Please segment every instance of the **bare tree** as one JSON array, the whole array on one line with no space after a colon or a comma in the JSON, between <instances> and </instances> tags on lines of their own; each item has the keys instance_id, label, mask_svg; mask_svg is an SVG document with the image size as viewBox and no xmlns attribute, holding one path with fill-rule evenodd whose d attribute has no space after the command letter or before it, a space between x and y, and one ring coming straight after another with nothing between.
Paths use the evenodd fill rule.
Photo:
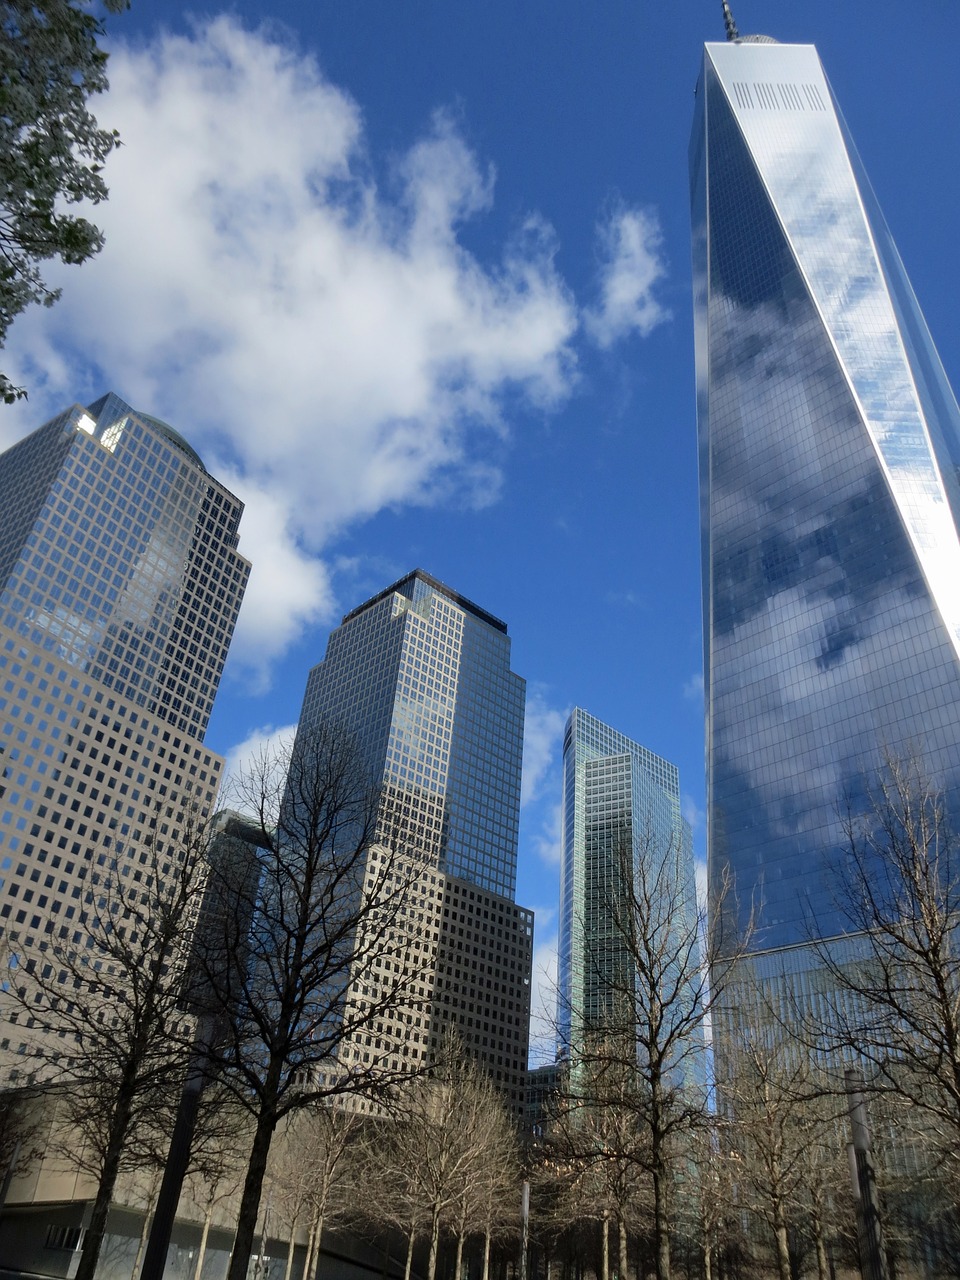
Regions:
<instances>
[{"instance_id":1,"label":"bare tree","mask_svg":"<svg viewBox=\"0 0 960 1280\"><path fill-rule=\"evenodd\" d=\"M498 1220L512 1200L519 1206L520 1179L515 1137L495 1088L477 1065L460 1057L454 1041L446 1042L443 1065L431 1075L411 1083L404 1092L400 1109L369 1149L372 1167L386 1194L375 1210L406 1232L408 1241L406 1279L410 1276L414 1245L422 1234L428 1240L427 1280L435 1280L441 1231L450 1230L456 1237L456 1275L460 1274L465 1238L474 1231L482 1232L484 1241L484 1275L488 1272L491 1240Z\"/></svg>"},{"instance_id":2,"label":"bare tree","mask_svg":"<svg viewBox=\"0 0 960 1280\"><path fill-rule=\"evenodd\" d=\"M738 1201L762 1225L770 1241L779 1280L791 1280L795 1270L792 1255L807 1238L815 1253L819 1280L828 1280L827 1242L838 1226L837 1206L841 1203L850 1222L849 1170L846 1166L844 1130L846 1108L841 1085L816 1064L801 1040L788 1038L771 1018L750 1028L741 1027L735 1045L728 1045L724 1063L729 1076L722 1083L723 1096L732 1109L732 1121L725 1127L729 1155L735 1159Z\"/></svg>"},{"instance_id":3,"label":"bare tree","mask_svg":"<svg viewBox=\"0 0 960 1280\"><path fill-rule=\"evenodd\" d=\"M363 1118L358 1112L333 1105L320 1104L292 1113L278 1152L273 1152L271 1180L276 1192L275 1198L289 1226L290 1234L285 1280L290 1278L297 1228L302 1224L307 1228L307 1245L302 1274L305 1280L310 1280L317 1268L325 1228L347 1218L355 1209L359 1183L359 1136Z\"/></svg>"},{"instance_id":4,"label":"bare tree","mask_svg":"<svg viewBox=\"0 0 960 1280\"><path fill-rule=\"evenodd\" d=\"M218 1207L228 1206L232 1200L238 1200L244 1169L242 1140L250 1126L249 1112L237 1106L235 1099L215 1083L202 1092L190 1154L190 1160L184 1190L187 1203L198 1209L202 1227L191 1280L200 1280L208 1245L209 1235Z\"/></svg>"},{"instance_id":5,"label":"bare tree","mask_svg":"<svg viewBox=\"0 0 960 1280\"><path fill-rule=\"evenodd\" d=\"M652 1209L652 1190L649 1169L648 1135L637 1122L639 1082L634 1062L624 1048L606 1042L589 1044L576 1067L576 1088L559 1096L548 1126L548 1135L541 1154L541 1185L544 1171L555 1173L558 1194L555 1209L565 1221L572 1217L595 1220L602 1228L602 1280L610 1280L610 1225L616 1233L617 1270L620 1275L628 1274L628 1239L638 1218L648 1218Z\"/></svg>"},{"instance_id":6,"label":"bare tree","mask_svg":"<svg viewBox=\"0 0 960 1280\"><path fill-rule=\"evenodd\" d=\"M818 956L828 975L827 1012L814 1031L828 1051L846 1053L866 1066L871 1088L898 1096L909 1108L913 1140L930 1149L940 1186L946 1188L953 1211L960 1205L960 952L957 933L960 922L960 850L940 792L928 778L920 760L888 757L876 776L865 813L847 816L847 859L837 870L839 907L844 916L848 938L817 942Z\"/></svg>"},{"instance_id":7,"label":"bare tree","mask_svg":"<svg viewBox=\"0 0 960 1280\"><path fill-rule=\"evenodd\" d=\"M93 869L77 930L67 937L45 940L29 950L11 935L6 944L8 1018L25 1034L32 1074L54 1094L71 1140L71 1152L96 1178L97 1186L75 1280L92 1280L103 1241L110 1204L123 1164L142 1164L158 1158L158 1119L168 1112L183 1064L181 1051L183 962L195 914L195 903L205 870L203 828L193 813L166 809L157 815L173 830L164 843L154 842L120 856L102 857Z\"/></svg>"},{"instance_id":8,"label":"bare tree","mask_svg":"<svg viewBox=\"0 0 960 1280\"><path fill-rule=\"evenodd\" d=\"M292 750L261 759L238 783L239 803L256 835L257 877L244 872L221 886L227 932L222 943L213 947L206 975L221 1013L223 1033L210 1055L219 1078L253 1117L254 1127L228 1280L244 1280L252 1250L268 1156L276 1128L290 1113L347 1095L355 1105L386 1105L396 1085L420 1067L418 1061L396 1058L397 1043L385 1030L371 1046L378 1021L397 1026L410 1010L423 1007L423 973L431 952L414 947L416 889L424 870L420 856L393 837L382 819L378 790L370 782L352 739L338 725L300 731ZM237 945L237 920L252 922L242 947Z\"/></svg>"},{"instance_id":9,"label":"bare tree","mask_svg":"<svg viewBox=\"0 0 960 1280\"><path fill-rule=\"evenodd\" d=\"M704 1280L713 1280L716 1275L749 1275L753 1260L753 1253L744 1228L744 1218L740 1185L740 1157L735 1145L736 1124L714 1114L707 1123L692 1130L688 1136L682 1202L677 1216L679 1237L688 1244L687 1274L702 1269Z\"/></svg>"},{"instance_id":10,"label":"bare tree","mask_svg":"<svg viewBox=\"0 0 960 1280\"><path fill-rule=\"evenodd\" d=\"M744 941L721 937L724 910L715 909L713 932L695 901L692 860L684 834L661 839L651 822L641 831L617 822L598 825L588 834L591 855L604 872L585 909L586 987L594 992L587 1009L571 1012L583 1028L579 1043L572 1045L568 1105L574 1113L591 1114L593 1091L612 1082L621 1095L618 1105L630 1113L631 1126L620 1126L626 1142L613 1159L634 1161L649 1177L656 1280L670 1280L671 1197L685 1158L685 1135L706 1121L706 1067L704 1025L723 992Z\"/></svg>"}]
</instances>

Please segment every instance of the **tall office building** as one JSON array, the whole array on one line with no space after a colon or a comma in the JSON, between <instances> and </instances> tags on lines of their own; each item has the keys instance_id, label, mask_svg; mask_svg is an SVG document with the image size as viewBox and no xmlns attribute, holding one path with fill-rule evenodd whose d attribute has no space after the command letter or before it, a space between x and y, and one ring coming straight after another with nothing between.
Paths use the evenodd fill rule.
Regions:
<instances>
[{"instance_id":1,"label":"tall office building","mask_svg":"<svg viewBox=\"0 0 960 1280\"><path fill-rule=\"evenodd\" d=\"M242 505L204 469L200 458L172 428L109 394L85 409L75 405L0 454L0 931L30 948L50 938L80 942L97 881L110 869L138 881L150 847L176 846L181 820L207 815L214 803L222 762L202 742L250 568L236 550ZM5 1035L0 1048L18 1048Z\"/></svg>"},{"instance_id":2,"label":"tall office building","mask_svg":"<svg viewBox=\"0 0 960 1280\"><path fill-rule=\"evenodd\" d=\"M594 1036L602 1036L623 1017L622 1002L638 983L636 952L629 944L624 921L633 918L631 900L649 898L651 909L640 928L662 956L686 961L691 980L700 966L696 935L696 896L691 831L681 812L679 778L676 767L577 707L568 718L563 745L561 891L558 960L558 1021L560 1053L576 1062L578 1050ZM702 1054L685 1054L691 1082L702 1079ZM686 1020L690 1008L681 995L675 1012ZM682 991L686 975L674 974ZM686 954L684 938L690 940L693 948Z\"/></svg>"},{"instance_id":3,"label":"tall office building","mask_svg":"<svg viewBox=\"0 0 960 1280\"><path fill-rule=\"evenodd\" d=\"M699 434L700 438L710 877L715 901L728 868L735 883L728 918L756 916L751 945L760 975L793 973L802 984L819 980L810 934L829 939L844 932L835 876L846 806L867 809L866 781L888 752L921 758L960 816L960 415L902 265L814 49L753 37L706 45L691 150Z\"/></svg>"},{"instance_id":4,"label":"tall office building","mask_svg":"<svg viewBox=\"0 0 960 1280\"><path fill-rule=\"evenodd\" d=\"M418 569L346 615L330 637L325 658L309 674L300 721L301 731L323 722L342 724L354 736L373 777L383 780L382 820L389 839L399 834L425 863L416 893L420 944L410 1008L384 1029L380 1045L355 1045L347 1052L384 1051L394 1054L391 1065L429 1063L448 1031L456 1031L467 1052L483 1063L514 1114L522 1118L528 1043L533 916L514 902L516 875L525 682L510 670L510 641L504 623Z\"/></svg>"}]
</instances>

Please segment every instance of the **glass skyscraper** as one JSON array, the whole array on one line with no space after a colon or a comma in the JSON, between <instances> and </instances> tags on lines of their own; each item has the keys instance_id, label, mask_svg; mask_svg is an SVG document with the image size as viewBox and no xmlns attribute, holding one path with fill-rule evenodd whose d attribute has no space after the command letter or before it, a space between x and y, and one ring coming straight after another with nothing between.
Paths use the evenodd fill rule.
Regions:
<instances>
[{"instance_id":1,"label":"glass skyscraper","mask_svg":"<svg viewBox=\"0 0 960 1280\"><path fill-rule=\"evenodd\" d=\"M558 1036L560 1053L575 1061L581 1045L615 1027L623 1012L617 1006L636 981L636 958L627 943L626 928L620 909L629 909L630 887L623 884L624 875L633 875L644 889L655 892L648 918L639 927L664 955L676 952L682 959L683 944L673 945L673 940L695 935L696 902L691 832L681 813L679 778L676 767L577 707L569 717L564 733L563 754L561 893L558 959ZM698 969L698 952L688 956L691 978Z\"/></svg>"},{"instance_id":2,"label":"glass skyscraper","mask_svg":"<svg viewBox=\"0 0 960 1280\"><path fill-rule=\"evenodd\" d=\"M835 872L844 843L841 815L867 808L867 783L886 755L918 757L960 816L960 415L923 318L814 48L753 37L706 45L691 151L698 412L700 444L710 880L715 902L728 871L733 881L727 921L756 919L750 946L770 971L816 969L809 937L831 938L844 932Z\"/></svg>"},{"instance_id":3,"label":"glass skyscraper","mask_svg":"<svg viewBox=\"0 0 960 1280\"><path fill-rule=\"evenodd\" d=\"M49 937L81 944L90 906L108 875L148 876L149 850L176 849L185 813L191 823L211 812L223 762L202 744L250 566L237 550L241 502L208 473L197 454L174 429L109 394L86 408L75 405L0 454L0 931L30 948Z\"/></svg>"},{"instance_id":4,"label":"glass skyscraper","mask_svg":"<svg viewBox=\"0 0 960 1280\"><path fill-rule=\"evenodd\" d=\"M382 781L382 815L387 839L402 836L428 867L416 895L422 915L421 939L429 946L429 962L417 957L419 977L403 1027L385 1028L382 1045L415 1062L431 1059L447 1031L455 1030L467 1052L483 1062L516 1115L521 1117L528 1042L533 915L514 903L526 682L510 670L510 641L505 623L418 569L347 614L330 637L325 658L309 674L300 720L303 731L323 722L342 725L355 739L373 778Z\"/></svg>"}]
</instances>

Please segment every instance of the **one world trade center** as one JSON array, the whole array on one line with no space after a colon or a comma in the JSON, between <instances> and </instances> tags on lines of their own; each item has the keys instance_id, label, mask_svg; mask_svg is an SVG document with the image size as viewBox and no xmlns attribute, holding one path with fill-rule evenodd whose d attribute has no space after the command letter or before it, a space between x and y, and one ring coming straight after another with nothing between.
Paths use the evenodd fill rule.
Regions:
<instances>
[{"instance_id":1,"label":"one world trade center","mask_svg":"<svg viewBox=\"0 0 960 1280\"><path fill-rule=\"evenodd\" d=\"M761 974L815 974L818 955L810 940L835 938L846 931L837 878L845 844L844 813L868 812L870 779L889 758L919 759L960 822L960 414L910 285L813 46L739 37L705 47L691 150L697 376L700 456L710 875L715 903L729 881L728 916L754 921L749 945Z\"/></svg>"}]
</instances>

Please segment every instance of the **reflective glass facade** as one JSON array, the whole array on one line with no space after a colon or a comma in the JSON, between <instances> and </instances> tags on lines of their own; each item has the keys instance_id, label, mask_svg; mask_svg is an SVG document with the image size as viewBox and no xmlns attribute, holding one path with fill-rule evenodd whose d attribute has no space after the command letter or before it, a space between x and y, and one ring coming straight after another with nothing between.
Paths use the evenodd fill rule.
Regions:
<instances>
[{"instance_id":1,"label":"reflective glass facade","mask_svg":"<svg viewBox=\"0 0 960 1280\"><path fill-rule=\"evenodd\" d=\"M455 1031L466 1053L482 1062L518 1120L522 1117L528 1046L534 915L514 903L526 682L510 670L510 641L504 623L418 569L348 614L329 638L326 656L309 674L299 727L338 722L354 735L373 777L383 781L383 817L389 832L426 857L426 866L410 902L418 925L408 1006L372 1038L344 1047L342 1061L375 1062L378 1054L392 1067L432 1060L448 1032Z\"/></svg>"},{"instance_id":2,"label":"reflective glass facade","mask_svg":"<svg viewBox=\"0 0 960 1280\"><path fill-rule=\"evenodd\" d=\"M698 405L700 443L710 877L714 898L729 868L741 924L756 913L755 950L797 947L814 933L828 938L842 930L831 873L843 844L840 814L865 804L865 781L888 752L920 756L955 806L960 784L960 491L960 416L922 317L813 48L749 40L706 46L691 152ZM805 969L810 957L783 954L789 968Z\"/></svg>"},{"instance_id":3,"label":"reflective glass facade","mask_svg":"<svg viewBox=\"0 0 960 1280\"><path fill-rule=\"evenodd\" d=\"M663 891L663 910L646 924L649 938L689 929L696 912L694 866L690 828L681 815L678 771L676 767L577 707L565 727L563 756L561 898L558 961L558 1020L560 1053L576 1057L577 1046L616 1017L615 999L633 983L634 965L616 921L616 904L621 896L625 846L635 864L645 863L647 885L658 879Z\"/></svg>"},{"instance_id":4,"label":"reflective glass facade","mask_svg":"<svg viewBox=\"0 0 960 1280\"><path fill-rule=\"evenodd\" d=\"M242 503L207 473L198 456L174 430L110 394L84 410L76 405L0 455L0 624L122 697L190 735L203 737L249 572L249 564L236 552Z\"/></svg>"},{"instance_id":5,"label":"reflective glass facade","mask_svg":"<svg viewBox=\"0 0 960 1280\"><path fill-rule=\"evenodd\" d=\"M203 747L204 733L250 567L237 551L237 529L243 505L208 473L193 449L171 428L109 394L86 409L75 405L0 455L0 933L29 947L51 938L82 946L91 907L111 878L121 875L147 904L155 856L182 857L184 830L212 811L223 761ZM21 1048L17 1031L0 1037L0 1054Z\"/></svg>"},{"instance_id":6,"label":"reflective glass facade","mask_svg":"<svg viewBox=\"0 0 960 1280\"><path fill-rule=\"evenodd\" d=\"M354 731L374 777L383 777L389 808L409 817L442 871L509 898L515 892L525 693L525 682L510 670L510 642L505 624L418 570L349 614L329 638L326 658L309 673L300 724L336 719Z\"/></svg>"}]
</instances>

